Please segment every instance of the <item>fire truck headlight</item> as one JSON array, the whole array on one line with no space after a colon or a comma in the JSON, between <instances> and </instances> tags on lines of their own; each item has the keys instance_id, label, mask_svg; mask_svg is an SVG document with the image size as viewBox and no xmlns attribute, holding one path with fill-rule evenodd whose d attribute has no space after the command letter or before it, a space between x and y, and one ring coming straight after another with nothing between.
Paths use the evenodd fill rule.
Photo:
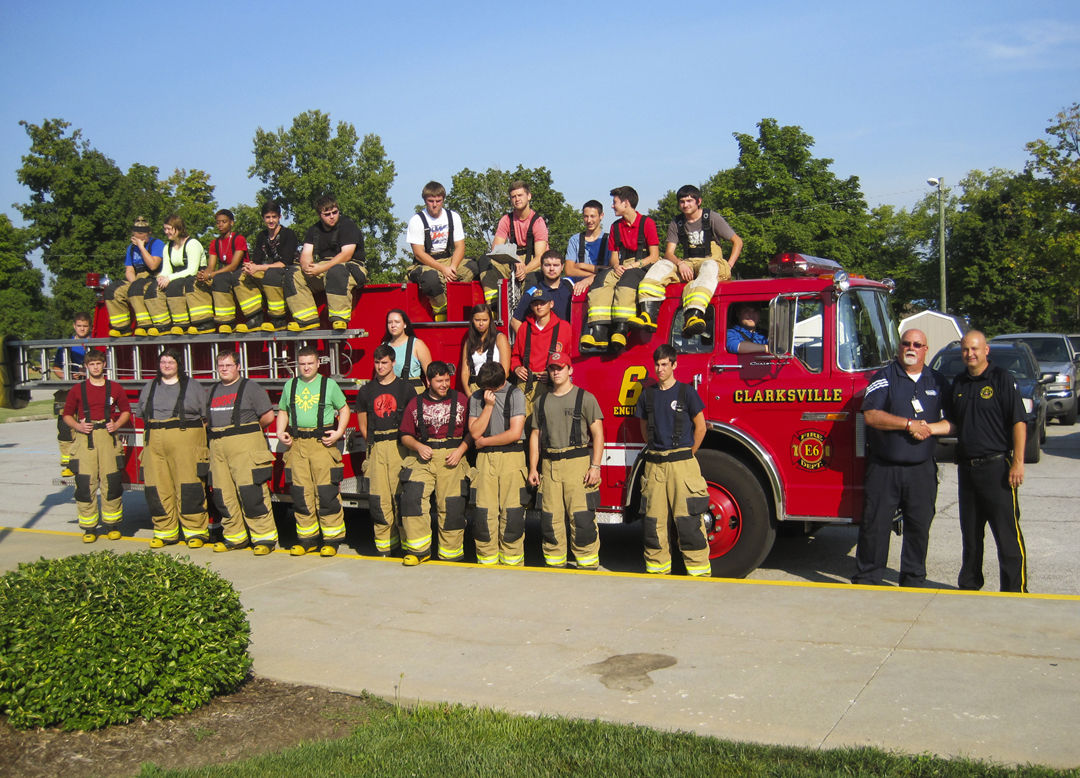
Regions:
<instances>
[{"instance_id":1,"label":"fire truck headlight","mask_svg":"<svg viewBox=\"0 0 1080 778\"><path fill-rule=\"evenodd\" d=\"M844 271L836 271L833 276L833 284L835 289L840 293L846 292L850 287L850 281L848 273Z\"/></svg>"}]
</instances>

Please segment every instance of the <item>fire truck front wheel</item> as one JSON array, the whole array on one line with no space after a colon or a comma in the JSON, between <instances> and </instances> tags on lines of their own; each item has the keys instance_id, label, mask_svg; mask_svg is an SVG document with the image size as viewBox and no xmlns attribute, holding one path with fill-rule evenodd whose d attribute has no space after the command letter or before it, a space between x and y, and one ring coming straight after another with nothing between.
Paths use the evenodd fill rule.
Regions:
<instances>
[{"instance_id":1,"label":"fire truck front wheel","mask_svg":"<svg viewBox=\"0 0 1080 778\"><path fill-rule=\"evenodd\" d=\"M708 538L714 577L742 578L758 567L772 548L777 533L765 494L759 482L744 464L729 454L713 450L701 449L696 453L703 475L708 485L710 518Z\"/></svg>"}]
</instances>

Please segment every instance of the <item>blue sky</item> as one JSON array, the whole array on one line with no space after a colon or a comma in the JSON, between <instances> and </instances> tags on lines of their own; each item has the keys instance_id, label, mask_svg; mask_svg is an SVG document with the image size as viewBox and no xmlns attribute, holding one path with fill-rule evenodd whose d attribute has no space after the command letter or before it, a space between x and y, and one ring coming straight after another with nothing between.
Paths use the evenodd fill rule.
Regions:
<instances>
[{"instance_id":1,"label":"blue sky","mask_svg":"<svg viewBox=\"0 0 1080 778\"><path fill-rule=\"evenodd\" d=\"M218 3L38 2L1 1L0 70L4 76L0 104L0 210L18 221L11 204L29 196L14 177L29 141L18 121L62 117L124 169L134 162L157 165L165 176L176 167L208 170L221 206L254 203L258 182L248 178L254 130L287 126L303 110L318 109L380 136L398 172L392 195L399 219L411 214L428 179L445 182L459 169L547 165L568 201L576 205L626 183L638 189L644 209L683 183L699 183L737 160L733 132L755 133L762 116L800 126L816 140L815 155L832 158L837 176L858 175L868 202L910 206L929 190L924 179L942 174L951 185L972 168L1023 168L1026 142L1041 137L1050 117L1080 97L1080 4L1073 2L892 3L786 2L692 4L687 16L634 0L615 5L414 2L377 4Z\"/></svg>"}]
</instances>

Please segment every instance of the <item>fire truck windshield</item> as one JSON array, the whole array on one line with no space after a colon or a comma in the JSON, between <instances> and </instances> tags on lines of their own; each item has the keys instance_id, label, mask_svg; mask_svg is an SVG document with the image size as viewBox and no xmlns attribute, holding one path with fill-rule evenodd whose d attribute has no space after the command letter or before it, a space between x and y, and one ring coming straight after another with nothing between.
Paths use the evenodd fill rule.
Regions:
<instances>
[{"instance_id":1,"label":"fire truck windshield","mask_svg":"<svg viewBox=\"0 0 1080 778\"><path fill-rule=\"evenodd\" d=\"M851 371L875 370L886 364L895 356L898 346L898 329L889 305L886 291L862 288L849 291L840 296L837 305L837 356L840 369Z\"/></svg>"}]
</instances>

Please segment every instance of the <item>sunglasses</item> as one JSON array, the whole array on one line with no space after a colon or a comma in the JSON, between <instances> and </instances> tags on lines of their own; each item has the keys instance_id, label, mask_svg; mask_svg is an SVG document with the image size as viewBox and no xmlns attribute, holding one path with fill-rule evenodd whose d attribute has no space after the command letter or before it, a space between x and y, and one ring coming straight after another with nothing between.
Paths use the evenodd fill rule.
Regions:
<instances>
[{"instance_id":1,"label":"sunglasses","mask_svg":"<svg viewBox=\"0 0 1080 778\"><path fill-rule=\"evenodd\" d=\"M900 344L904 347L923 348L927 345L919 342L903 340Z\"/></svg>"}]
</instances>

